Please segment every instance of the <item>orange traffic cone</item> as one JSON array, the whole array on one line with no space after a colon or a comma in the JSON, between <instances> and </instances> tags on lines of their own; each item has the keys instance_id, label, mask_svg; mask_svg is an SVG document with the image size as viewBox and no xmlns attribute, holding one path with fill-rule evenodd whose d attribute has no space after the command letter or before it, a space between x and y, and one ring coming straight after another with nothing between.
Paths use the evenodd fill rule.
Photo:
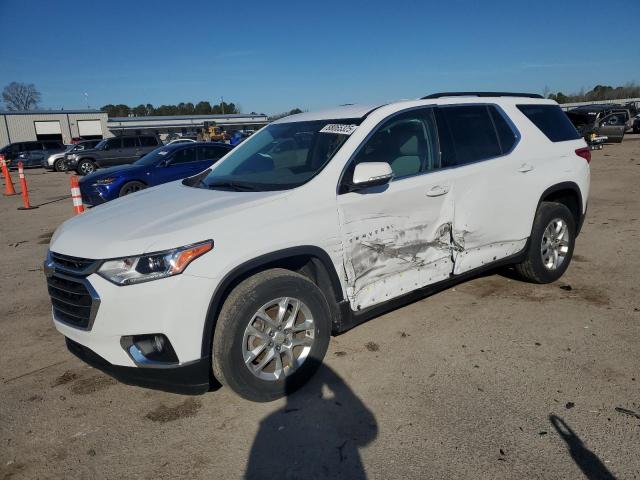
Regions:
<instances>
[{"instance_id":1,"label":"orange traffic cone","mask_svg":"<svg viewBox=\"0 0 640 480\"><path fill-rule=\"evenodd\" d=\"M19 178L20 178L22 193L23 202L24 206L22 207L18 207L18 210L27 210L39 208L36 206L31 206L30 204L27 185L26 179L24 173L23 163L20 161L18 164Z\"/></svg>"},{"instance_id":2,"label":"orange traffic cone","mask_svg":"<svg viewBox=\"0 0 640 480\"><path fill-rule=\"evenodd\" d=\"M8 169L6 163L4 155L0 155L0 164L5 181L5 191L4 195L7 196L15 195L17 194L14 188L10 174Z\"/></svg>"},{"instance_id":3,"label":"orange traffic cone","mask_svg":"<svg viewBox=\"0 0 640 480\"><path fill-rule=\"evenodd\" d=\"M73 203L74 209L76 214L84 213L84 209L83 205L77 176L73 175L71 178L71 192Z\"/></svg>"}]
</instances>

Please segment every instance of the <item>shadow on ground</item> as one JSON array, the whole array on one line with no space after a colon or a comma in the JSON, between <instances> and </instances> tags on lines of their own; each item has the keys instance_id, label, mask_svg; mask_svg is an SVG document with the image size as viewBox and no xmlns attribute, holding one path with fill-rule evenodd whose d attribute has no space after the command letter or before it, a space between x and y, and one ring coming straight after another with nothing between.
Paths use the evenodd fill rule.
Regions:
<instances>
[{"instance_id":1,"label":"shadow on ground","mask_svg":"<svg viewBox=\"0 0 640 480\"><path fill-rule=\"evenodd\" d=\"M597 456L585 446L583 442L567 424L563 419L554 415L550 415L549 419L555 429L560 436L566 443L570 454L575 463L581 470L587 479L592 480L615 480L615 476L611 473Z\"/></svg>"},{"instance_id":2,"label":"shadow on ground","mask_svg":"<svg viewBox=\"0 0 640 480\"><path fill-rule=\"evenodd\" d=\"M354 480L367 479L358 449L373 441L377 435L377 423L372 413L333 370L323 364L317 373L303 389L288 396L286 406L262 420L248 459L246 477L250 480L271 478L284 480L295 479L324 479L337 478Z\"/></svg>"}]
</instances>

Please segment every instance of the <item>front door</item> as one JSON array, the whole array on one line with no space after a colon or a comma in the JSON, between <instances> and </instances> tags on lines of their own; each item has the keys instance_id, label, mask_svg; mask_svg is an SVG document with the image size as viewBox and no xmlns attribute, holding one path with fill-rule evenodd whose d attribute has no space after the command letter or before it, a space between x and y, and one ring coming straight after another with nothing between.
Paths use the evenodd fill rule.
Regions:
<instances>
[{"instance_id":1,"label":"front door","mask_svg":"<svg viewBox=\"0 0 640 480\"><path fill-rule=\"evenodd\" d=\"M113 166L120 165L123 153L122 152L122 137L115 137L107 140L106 149L100 152L98 159L98 163L100 167L109 167Z\"/></svg>"},{"instance_id":2,"label":"front door","mask_svg":"<svg viewBox=\"0 0 640 480\"><path fill-rule=\"evenodd\" d=\"M607 136L609 142L618 143L622 142L627 127L625 114L621 112L615 112L617 113L612 113L604 117L600 122L600 126L598 130L599 135Z\"/></svg>"},{"instance_id":3,"label":"front door","mask_svg":"<svg viewBox=\"0 0 640 480\"><path fill-rule=\"evenodd\" d=\"M344 268L348 286L348 296L353 310L359 310L389 300L429 284L449 278L453 268L451 253L451 236L450 229L454 211L448 171L438 171L439 157L437 134L432 108L420 108L397 114L385 121L359 149L346 171L339 190L338 205L342 233ZM355 165L362 162L388 162L395 176L388 185L357 191L348 191Z\"/></svg>"}]
</instances>

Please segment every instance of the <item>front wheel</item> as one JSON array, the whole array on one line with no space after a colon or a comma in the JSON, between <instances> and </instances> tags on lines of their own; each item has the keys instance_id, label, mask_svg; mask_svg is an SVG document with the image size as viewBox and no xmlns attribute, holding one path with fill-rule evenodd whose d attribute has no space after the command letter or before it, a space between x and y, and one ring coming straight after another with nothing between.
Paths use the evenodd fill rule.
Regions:
<instances>
[{"instance_id":1,"label":"front wheel","mask_svg":"<svg viewBox=\"0 0 640 480\"><path fill-rule=\"evenodd\" d=\"M79 161L76 168L76 172L81 175L85 176L95 172L96 168L95 164L90 160L86 159L84 159Z\"/></svg>"},{"instance_id":2,"label":"front wheel","mask_svg":"<svg viewBox=\"0 0 640 480\"><path fill-rule=\"evenodd\" d=\"M243 398L260 402L271 401L291 393L301 386L315 373L327 351L331 328L330 310L322 291L312 282L305 277L289 270L272 269L258 273L240 283L228 296L219 315L214 335L212 349L212 366L215 377Z\"/></svg>"},{"instance_id":3,"label":"front wheel","mask_svg":"<svg viewBox=\"0 0 640 480\"><path fill-rule=\"evenodd\" d=\"M137 181L131 181L124 184L121 188L119 194L120 197L139 191L146 188L146 186L144 183Z\"/></svg>"},{"instance_id":4,"label":"front wheel","mask_svg":"<svg viewBox=\"0 0 640 480\"><path fill-rule=\"evenodd\" d=\"M54 163L54 170L57 172L66 172L68 169L66 163L64 159L57 159Z\"/></svg>"},{"instance_id":5,"label":"front wheel","mask_svg":"<svg viewBox=\"0 0 640 480\"><path fill-rule=\"evenodd\" d=\"M527 253L524 261L516 266L516 270L523 279L531 282L543 284L555 281L561 277L568 267L574 250L576 225L573 215L567 207L563 204L552 202L542 202L539 207L534 222Z\"/></svg>"}]
</instances>

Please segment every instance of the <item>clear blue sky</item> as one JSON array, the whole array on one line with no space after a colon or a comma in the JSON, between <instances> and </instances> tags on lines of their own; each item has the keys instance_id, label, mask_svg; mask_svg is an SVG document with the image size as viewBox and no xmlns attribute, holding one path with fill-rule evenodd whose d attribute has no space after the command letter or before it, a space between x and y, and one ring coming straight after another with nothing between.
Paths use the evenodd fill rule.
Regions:
<instances>
[{"instance_id":1,"label":"clear blue sky","mask_svg":"<svg viewBox=\"0 0 640 480\"><path fill-rule=\"evenodd\" d=\"M640 82L640 0L548 0L332 1L150 1L0 0L0 88L11 81L34 83L42 94L42 107L85 108L84 91L92 108L112 103L159 105L201 100L218 101L220 96L240 104L244 111L275 113L293 108L314 109L346 103L369 103L416 97L436 91L461 90L505 90L541 92L545 86L568 93L600 84L618 85L631 81Z\"/></svg>"}]
</instances>

